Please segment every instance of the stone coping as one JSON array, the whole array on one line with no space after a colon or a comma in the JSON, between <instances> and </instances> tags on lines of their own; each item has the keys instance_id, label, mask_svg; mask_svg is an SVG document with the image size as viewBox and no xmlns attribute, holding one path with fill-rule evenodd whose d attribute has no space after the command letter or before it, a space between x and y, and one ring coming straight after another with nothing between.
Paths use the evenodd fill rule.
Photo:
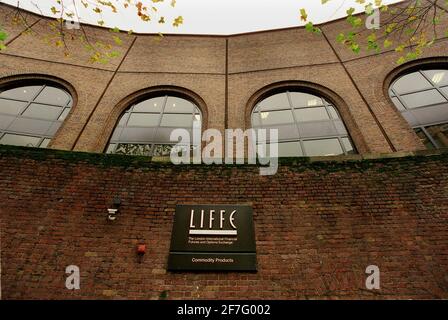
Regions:
<instances>
[{"instance_id":1,"label":"stone coping","mask_svg":"<svg viewBox=\"0 0 448 320\"><path fill-rule=\"evenodd\" d=\"M36 148L4 145L0 145L0 158L7 157L30 159L44 161L50 159L57 159L75 162L86 162L92 164L107 166L141 167L154 166L193 167L258 167L261 165L248 164L246 163L241 165L235 164L210 165L202 164L188 164L176 165L172 164L169 157L128 156L124 155L96 153ZM310 165L320 167L331 164L358 163L363 164L395 161L401 159L406 160L422 161L439 158L448 160L448 148L436 150L427 150L412 152L400 152L384 154L364 154L333 156L307 157L291 157L279 159L279 166L301 166Z\"/></svg>"}]
</instances>

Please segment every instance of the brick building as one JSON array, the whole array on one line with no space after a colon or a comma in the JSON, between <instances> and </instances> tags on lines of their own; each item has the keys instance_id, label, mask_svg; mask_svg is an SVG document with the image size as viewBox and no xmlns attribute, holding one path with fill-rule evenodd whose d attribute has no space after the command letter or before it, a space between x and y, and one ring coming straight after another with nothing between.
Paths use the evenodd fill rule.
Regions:
<instances>
[{"instance_id":1,"label":"brick building","mask_svg":"<svg viewBox=\"0 0 448 320\"><path fill-rule=\"evenodd\" d=\"M35 36L26 35L21 25L5 25L9 37L8 49L0 54L0 114L1 286L3 299L77 298L138 299L244 298L265 299L348 298L448 298L448 164L447 143L448 103L448 43L443 31L448 25L446 19L438 26L440 38L420 59L398 66L396 52L352 54L334 39L347 28L343 20L322 25L323 35L314 35L301 28L294 28L228 36L166 35L160 42L152 35L120 35L123 44L114 48L121 55L104 65L88 63L88 55L74 39L70 57ZM257 272L169 272L166 267L176 204L249 204L253 207L257 253ZM202 129L214 128L223 132L225 128L279 127L282 156L278 173L270 177L259 176L257 165L174 165L159 156L164 154L166 132L177 125L189 127L193 118L201 119ZM81 269L81 290L65 289L65 267L76 264ZM365 268L375 264L381 269L381 290L365 289ZM47 19L29 14L27 20L38 34L48 28ZM115 222L107 221L107 210L117 196L121 201L120 214ZM87 27L92 39L107 39L111 33L101 28ZM144 242L149 249L140 264L136 255L136 245ZM136 145L140 156L114 154ZM12 9L2 5L0 20L6 20ZM177 106L188 111L168 111ZM10 145L40 146L41 148L18 147Z\"/></svg>"}]
</instances>

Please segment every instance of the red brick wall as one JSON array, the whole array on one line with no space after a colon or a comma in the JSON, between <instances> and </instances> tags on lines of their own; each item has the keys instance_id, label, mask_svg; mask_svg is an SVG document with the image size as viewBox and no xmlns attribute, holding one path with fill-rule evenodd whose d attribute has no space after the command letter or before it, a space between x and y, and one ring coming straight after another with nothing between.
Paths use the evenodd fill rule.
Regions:
<instances>
[{"instance_id":1,"label":"red brick wall","mask_svg":"<svg viewBox=\"0 0 448 320\"><path fill-rule=\"evenodd\" d=\"M84 299L105 298L158 299L167 295L169 299L213 298L272 299L347 298L448 298L448 160L448 154L340 162L312 162L307 159L284 160L276 176L261 177L256 166L175 166L168 163L152 163L146 158L138 158L7 147L0 149L1 282L3 299L80 298ZM258 264L258 273L170 273L166 269L175 204L213 203L252 204L254 211ZM70 291L65 288L65 267L73 264L79 266L81 273L81 290ZM365 288L366 266L379 265L381 273L381 290L370 291ZM106 220L106 211L115 195L121 196L122 204L118 220L113 223ZM137 263L136 244L143 240L149 249L142 263Z\"/></svg>"}]
</instances>

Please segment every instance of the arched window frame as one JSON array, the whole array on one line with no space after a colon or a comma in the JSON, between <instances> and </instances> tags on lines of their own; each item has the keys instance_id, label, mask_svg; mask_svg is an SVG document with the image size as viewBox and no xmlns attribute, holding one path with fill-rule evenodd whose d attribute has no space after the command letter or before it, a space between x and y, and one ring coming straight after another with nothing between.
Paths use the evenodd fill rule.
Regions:
<instances>
[{"instance_id":1,"label":"arched window frame","mask_svg":"<svg viewBox=\"0 0 448 320\"><path fill-rule=\"evenodd\" d=\"M127 116L126 125L129 120L135 106L143 102L153 99L161 98L164 100L162 110L159 112L155 112L151 114L158 114L158 122L157 126L147 127L148 128L156 128L156 130L163 128L169 128L176 129L177 127L162 126L161 124L164 114L188 114L186 113L165 113L165 109L169 98L176 98L188 101L193 105L192 119L199 113L201 121L201 132L204 127L204 117L206 120L206 112L204 116L203 102L201 98L199 104L197 99L194 98L189 94L185 92L188 90L175 87L168 89L164 87L160 88L151 88L135 94L125 99L125 104L121 103L124 107L117 119L115 126L114 126L109 139L104 150L105 153L114 153L119 143L117 140L114 140L114 134L123 118ZM178 144L175 142L165 143L154 141L142 142L144 141L135 141L128 144L143 145L152 145L150 149L146 155L151 156L156 156L161 155L154 151L156 146L168 146ZM111 144L118 144L114 148L114 150L111 150ZM144 129L147 126L136 126ZM126 144L127 142L122 143Z\"/></svg>"},{"instance_id":2,"label":"arched window frame","mask_svg":"<svg viewBox=\"0 0 448 320\"><path fill-rule=\"evenodd\" d=\"M39 86L40 88L36 94L28 101L18 99L8 98L6 100L17 101L22 101L26 104L15 118L20 118L41 121L49 121L57 124L57 128L49 128L46 133L38 133L24 132L15 130L1 129L0 132L0 140L6 133L32 137L39 137L39 141L34 147L46 148L52 146L54 142L58 137L59 132L71 115L77 103L77 94L73 87L66 81L49 75L37 74L20 74L16 75L8 76L0 79L0 92L7 91L13 89L32 86ZM46 106L57 106L63 108L56 119L44 119L40 117L26 116L21 116L28 108L32 103L40 104ZM56 88L67 94L69 98L66 104L60 106L56 103L47 103L34 101L46 87ZM15 121L14 119L10 125Z\"/></svg>"},{"instance_id":3,"label":"arched window frame","mask_svg":"<svg viewBox=\"0 0 448 320\"><path fill-rule=\"evenodd\" d=\"M427 128L434 128L435 126L448 125L448 119L433 119L433 121L415 123L414 113L423 113L430 110L431 108L448 104L448 86L435 84L425 72L432 70L446 70L448 73L448 58L444 57L435 57L417 60L408 63L393 70L386 78L384 84L385 93L394 109L398 113L414 132L419 140L430 149L441 148L446 147L440 145L429 132ZM394 85L403 77L414 73L418 73L432 86L422 90L415 90L407 92L403 94L398 94L394 89ZM439 103L424 105L418 107L410 108L402 96L431 90L435 90L446 100Z\"/></svg>"},{"instance_id":4,"label":"arched window frame","mask_svg":"<svg viewBox=\"0 0 448 320\"><path fill-rule=\"evenodd\" d=\"M276 94L290 92L297 92L312 95L319 99L322 99L326 110L329 114L328 107L333 107L338 116L338 120L340 120L345 127L346 133L342 135L341 134L331 135L323 135L319 137L305 138L298 137L290 140L293 141L300 141L300 145L302 154L296 156L308 156L304 147L303 141L307 141L331 139L338 139L339 143L344 155L348 154L345 143L340 139L347 138L353 149L353 153L358 153L357 145L352 138L347 125L345 117L343 117L337 104L332 101L336 100L328 96L333 95L336 99L342 103L342 100L337 95L323 87L311 83L292 81L285 81L268 86L260 90L251 97L246 108L246 119L247 127L252 127L252 115L262 101ZM360 135L357 140L362 146L362 150L366 149L364 141L360 141ZM290 105L292 111L297 110L293 106L289 96L288 98ZM294 118L294 123L297 127L298 121ZM330 120L332 120L332 116L329 113ZM292 112L293 116L295 118L295 112ZM352 119L349 120L353 123Z\"/></svg>"}]
</instances>

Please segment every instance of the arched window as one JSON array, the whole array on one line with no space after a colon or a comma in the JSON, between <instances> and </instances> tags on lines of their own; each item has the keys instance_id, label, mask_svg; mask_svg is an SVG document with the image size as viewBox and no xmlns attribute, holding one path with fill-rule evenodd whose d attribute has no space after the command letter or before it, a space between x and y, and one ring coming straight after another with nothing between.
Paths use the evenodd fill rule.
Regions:
<instances>
[{"instance_id":1,"label":"arched window","mask_svg":"<svg viewBox=\"0 0 448 320\"><path fill-rule=\"evenodd\" d=\"M192 137L193 120L197 121L201 124L202 118L200 110L196 105L185 99L176 96L164 95L148 99L137 103L128 108L121 117L114 131L106 152L111 153L133 155L160 156L170 155L171 149L177 143L170 141L170 135L173 130L180 128L187 129Z\"/></svg>"},{"instance_id":2,"label":"arched window","mask_svg":"<svg viewBox=\"0 0 448 320\"><path fill-rule=\"evenodd\" d=\"M0 144L4 144L46 148L53 137L70 111L73 101L71 95L65 90L53 84L47 83L35 83L28 85L9 87L0 90Z\"/></svg>"},{"instance_id":3,"label":"arched window","mask_svg":"<svg viewBox=\"0 0 448 320\"><path fill-rule=\"evenodd\" d=\"M430 69L428 70L421 70L404 75L392 83L389 92L392 101L428 149L444 148L448 147L448 70L438 69Z\"/></svg>"},{"instance_id":4,"label":"arched window","mask_svg":"<svg viewBox=\"0 0 448 320\"><path fill-rule=\"evenodd\" d=\"M309 156L318 156L351 154L356 152L343 122L337 110L333 105L323 98L307 93L295 91L287 91L272 95L259 102L253 110L251 118L253 128L278 129L279 141L278 148L280 157Z\"/></svg>"}]
</instances>

